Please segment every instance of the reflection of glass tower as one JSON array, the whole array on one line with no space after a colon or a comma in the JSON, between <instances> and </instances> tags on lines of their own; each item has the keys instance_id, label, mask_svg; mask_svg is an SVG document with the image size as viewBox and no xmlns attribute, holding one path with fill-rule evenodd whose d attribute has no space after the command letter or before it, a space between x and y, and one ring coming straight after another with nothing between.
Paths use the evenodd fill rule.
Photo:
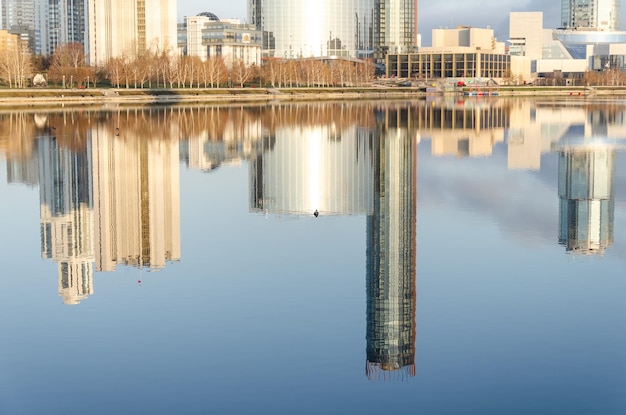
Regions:
<instances>
[{"instance_id":1,"label":"reflection of glass tower","mask_svg":"<svg viewBox=\"0 0 626 415\"><path fill-rule=\"evenodd\" d=\"M132 127L124 128L124 139L117 138L103 125L93 132L94 196L97 224L95 233L97 241L96 271L113 271L118 264L133 266L155 270L165 267L167 261L181 260L180 239L180 217L179 146L178 140L171 138L171 132L161 132L166 138L160 139L141 134L133 134Z\"/></svg>"},{"instance_id":2,"label":"reflection of glass tower","mask_svg":"<svg viewBox=\"0 0 626 415\"><path fill-rule=\"evenodd\" d=\"M91 172L92 164L90 142L86 141L85 147L74 151L60 147L55 137L40 138L39 144L40 200L42 257L50 259L58 263L59 281L59 292L65 304L77 304L93 292L92 284L94 256L93 235L93 198Z\"/></svg>"},{"instance_id":3,"label":"reflection of glass tower","mask_svg":"<svg viewBox=\"0 0 626 415\"><path fill-rule=\"evenodd\" d=\"M587 254L603 253L605 249L613 243L614 217L614 187L615 165L615 150L609 147L592 148L584 148L562 151L559 156L559 194L560 210L559 243L565 246L568 252Z\"/></svg>"},{"instance_id":4,"label":"reflection of glass tower","mask_svg":"<svg viewBox=\"0 0 626 415\"><path fill-rule=\"evenodd\" d=\"M417 143L409 134L410 129L400 125L407 120L405 111L391 111L383 114L387 117L378 127L378 135L374 142L374 163L375 177L373 214L367 216L367 360L366 373L369 379L385 378L397 374L404 376L415 376L414 360L415 356L416 246L416 189Z\"/></svg>"},{"instance_id":5,"label":"reflection of glass tower","mask_svg":"<svg viewBox=\"0 0 626 415\"><path fill-rule=\"evenodd\" d=\"M316 209L323 214L365 214L371 212L371 193L373 178L371 167L371 150L367 144L367 133L353 125L341 132L328 125L315 126L285 127L277 130L275 137L264 137L263 151L250 161L250 209L273 214L312 214Z\"/></svg>"}]
</instances>

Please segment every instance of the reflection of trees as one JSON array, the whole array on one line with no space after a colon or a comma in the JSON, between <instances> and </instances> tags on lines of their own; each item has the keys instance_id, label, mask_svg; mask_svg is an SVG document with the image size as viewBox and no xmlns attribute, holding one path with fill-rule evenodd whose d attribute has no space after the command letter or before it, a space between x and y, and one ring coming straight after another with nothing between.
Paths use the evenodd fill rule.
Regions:
<instances>
[{"instance_id":1,"label":"reflection of trees","mask_svg":"<svg viewBox=\"0 0 626 415\"><path fill-rule=\"evenodd\" d=\"M0 150L6 152L8 159L28 157L31 153L37 133L37 129L32 115L21 113L0 114Z\"/></svg>"}]
</instances>

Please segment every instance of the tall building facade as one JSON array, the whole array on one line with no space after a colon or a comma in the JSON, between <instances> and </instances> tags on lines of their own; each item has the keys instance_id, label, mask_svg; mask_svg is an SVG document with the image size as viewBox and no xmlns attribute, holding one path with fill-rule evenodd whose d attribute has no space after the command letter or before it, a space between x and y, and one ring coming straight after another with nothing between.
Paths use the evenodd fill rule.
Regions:
<instances>
[{"instance_id":1,"label":"tall building facade","mask_svg":"<svg viewBox=\"0 0 626 415\"><path fill-rule=\"evenodd\" d=\"M562 0L561 9L561 24L563 28L587 28L608 31L615 31L619 30L620 22L620 0Z\"/></svg>"},{"instance_id":2,"label":"tall building facade","mask_svg":"<svg viewBox=\"0 0 626 415\"><path fill-rule=\"evenodd\" d=\"M1 0L2 28L10 33L19 35L22 41L26 42L32 50L35 50L36 41L35 8L36 0Z\"/></svg>"},{"instance_id":3,"label":"tall building facade","mask_svg":"<svg viewBox=\"0 0 626 415\"><path fill-rule=\"evenodd\" d=\"M322 0L315 2L306 1L296 2L289 0L248 0L248 21L264 33L264 55L268 57L292 59L297 58L335 56L359 58L383 57L388 51L405 52L412 50L417 43L417 0Z\"/></svg>"},{"instance_id":4,"label":"tall building facade","mask_svg":"<svg viewBox=\"0 0 626 415\"><path fill-rule=\"evenodd\" d=\"M88 54L89 40L88 16L88 4L87 0L37 0L35 11L37 42L35 52L45 55L52 55L57 47L62 44L74 43L78 43L82 45L87 56Z\"/></svg>"},{"instance_id":5,"label":"tall building facade","mask_svg":"<svg viewBox=\"0 0 626 415\"><path fill-rule=\"evenodd\" d=\"M1 4L2 24L2 29L9 30L15 26L26 26L34 28L34 18L35 0L2 0Z\"/></svg>"},{"instance_id":6,"label":"tall building facade","mask_svg":"<svg viewBox=\"0 0 626 415\"><path fill-rule=\"evenodd\" d=\"M359 57L371 55L373 48L373 0L320 0L316 2L309 1L275 0L248 0L248 21L264 32L264 56L289 59L298 58L328 56Z\"/></svg>"},{"instance_id":7,"label":"tall building facade","mask_svg":"<svg viewBox=\"0 0 626 415\"><path fill-rule=\"evenodd\" d=\"M379 62L383 62L387 54L402 54L416 51L417 39L417 22L418 0L374 0L374 41L375 59Z\"/></svg>"},{"instance_id":8,"label":"tall building facade","mask_svg":"<svg viewBox=\"0 0 626 415\"><path fill-rule=\"evenodd\" d=\"M103 65L111 58L125 55L134 55L148 50L155 51L168 51L172 53L177 47L177 17L176 0L89 0L89 25L90 29L89 50L90 65Z\"/></svg>"}]
</instances>

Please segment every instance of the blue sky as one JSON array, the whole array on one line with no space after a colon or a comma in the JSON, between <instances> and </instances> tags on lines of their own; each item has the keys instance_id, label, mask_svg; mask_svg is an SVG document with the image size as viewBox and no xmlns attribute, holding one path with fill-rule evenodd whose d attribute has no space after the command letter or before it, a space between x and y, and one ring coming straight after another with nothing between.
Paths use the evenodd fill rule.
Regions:
<instances>
[{"instance_id":1,"label":"blue sky","mask_svg":"<svg viewBox=\"0 0 626 415\"><path fill-rule=\"evenodd\" d=\"M493 28L499 40L504 41L508 35L508 15L510 11L544 11L544 28L558 27L560 19L560 0L533 0L521 1L517 0L483 1L452 0L442 1L434 1L422 0L419 9L419 29L426 46L430 43L431 29L441 27L455 27L459 25L467 25L477 27L489 27ZM203 11L211 11L221 18L235 17L245 21L246 13L246 0L236 0L225 2L198 0L178 0L179 19L186 15L194 15ZM622 28L626 28L623 16L622 18Z\"/></svg>"},{"instance_id":2,"label":"blue sky","mask_svg":"<svg viewBox=\"0 0 626 415\"><path fill-rule=\"evenodd\" d=\"M488 25L497 30L504 29L504 35L508 30L508 12L513 11L543 11L546 25L557 26L559 21L560 9L560 0L531 0L524 2L517 0L502 0L497 2L457 0L439 1L430 1L422 0L419 9L419 28L423 36L429 36L431 28L442 27L454 27L458 25L467 25L479 27L484 27ZM178 0L179 19L186 15L194 15L203 11L210 11L222 18L233 17L245 20L246 14L246 0L235 0L226 2L199 0Z\"/></svg>"}]
</instances>

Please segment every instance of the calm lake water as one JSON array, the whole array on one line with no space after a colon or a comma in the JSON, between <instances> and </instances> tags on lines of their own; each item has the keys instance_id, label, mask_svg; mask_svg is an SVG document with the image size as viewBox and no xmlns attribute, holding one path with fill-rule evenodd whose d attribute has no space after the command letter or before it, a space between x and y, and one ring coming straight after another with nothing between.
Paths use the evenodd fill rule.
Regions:
<instances>
[{"instance_id":1,"label":"calm lake water","mask_svg":"<svg viewBox=\"0 0 626 415\"><path fill-rule=\"evenodd\" d=\"M577 100L463 100L344 102L242 106L0 111L0 314L0 414L386 414L626 414L626 152L626 101Z\"/></svg>"}]
</instances>

